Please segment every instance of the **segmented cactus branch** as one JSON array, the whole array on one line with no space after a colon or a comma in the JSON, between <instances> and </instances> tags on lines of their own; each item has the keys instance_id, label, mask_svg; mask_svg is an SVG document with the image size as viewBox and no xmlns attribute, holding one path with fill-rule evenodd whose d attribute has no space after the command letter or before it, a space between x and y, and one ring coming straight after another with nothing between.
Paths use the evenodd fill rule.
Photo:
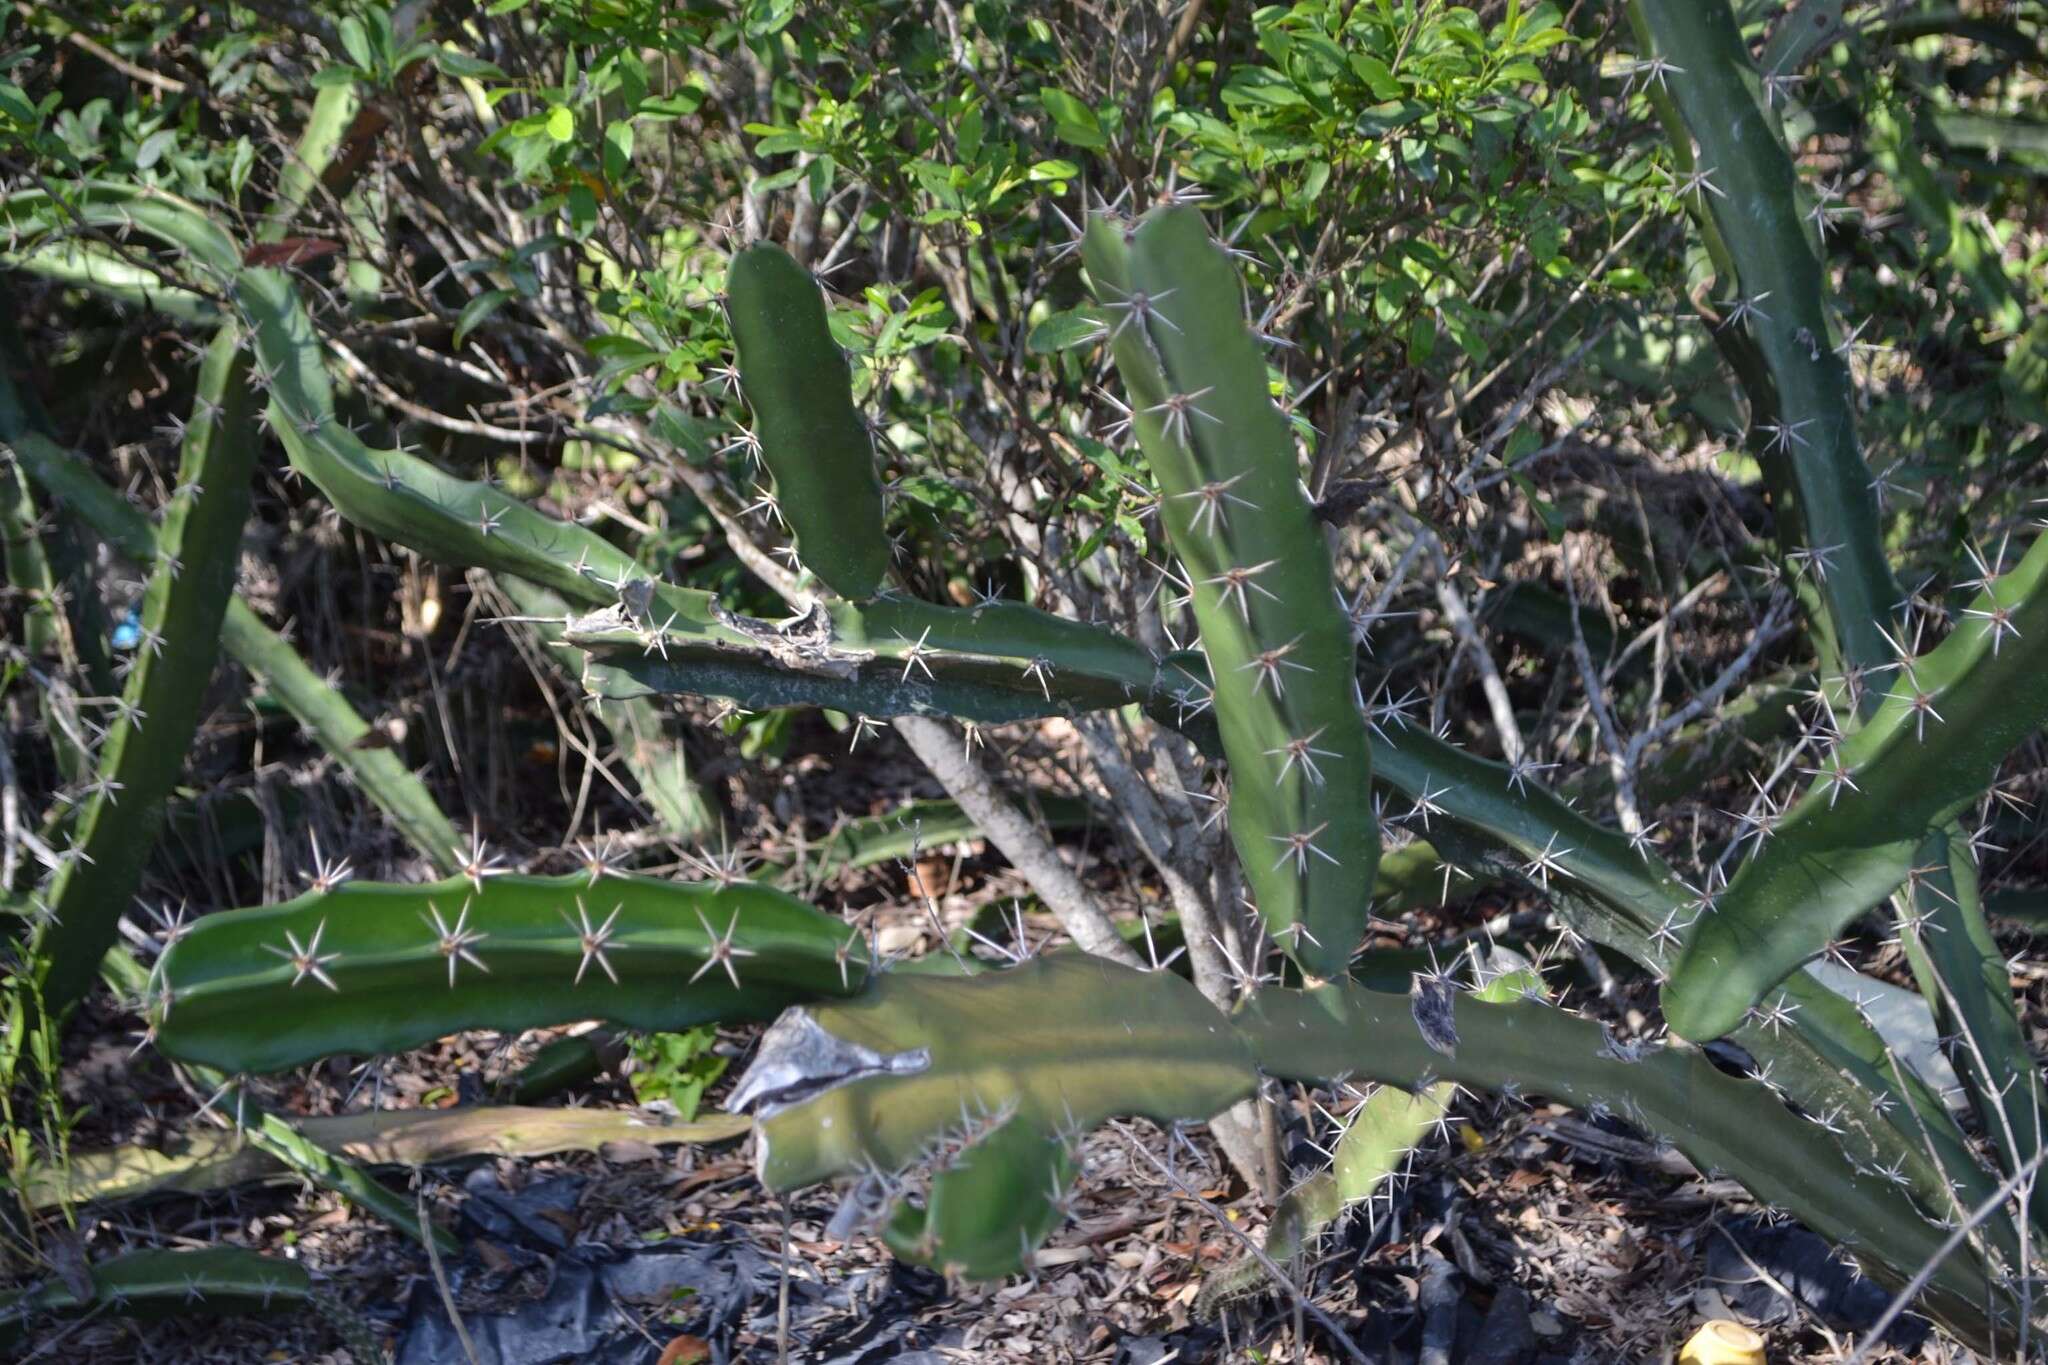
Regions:
<instances>
[{"instance_id":1,"label":"segmented cactus branch","mask_svg":"<svg viewBox=\"0 0 2048 1365\"><path fill-rule=\"evenodd\" d=\"M604 667L597 683L609 697L654 692L722 696L754 710L783 706L822 706L880 719L906 715L942 715L991 724L1138 704L1170 724L1195 723L1208 698L1199 662L1180 656L1160 656L1109 632L1010 601L953 609L899 598L821 605L792 623L774 623L738 616L708 602L702 616L650 621L618 608L601 609L569 621L563 637Z\"/></svg>"},{"instance_id":2,"label":"segmented cactus branch","mask_svg":"<svg viewBox=\"0 0 2048 1365\"><path fill-rule=\"evenodd\" d=\"M1236 1022L1263 1068L1285 1078L1315 1080L1342 1075L1412 1086L1422 1078L1443 1078L1490 1090L1507 1085L1583 1107L1606 1105L1685 1154L1700 1170L1723 1172L1739 1180L1763 1201L1790 1210L1816 1230L1845 1246L1881 1281L1901 1285L1941 1246L1946 1207L1922 1210L1887 1172L1852 1167L1823 1128L1792 1113L1761 1084L1724 1075L1696 1048L1613 1041L1600 1025L1536 1003L1494 1004L1457 996L1454 1047L1447 1052L1429 1047L1413 1026L1409 999L1345 985L1305 992L1267 992L1247 1003ZM1982 1339L1985 1266L1951 1260L1921 1308L1967 1336Z\"/></svg>"},{"instance_id":3,"label":"segmented cactus branch","mask_svg":"<svg viewBox=\"0 0 2048 1365\"><path fill-rule=\"evenodd\" d=\"M405 886L353 882L273 906L216 913L200 919L168 949L158 968L151 1011L158 1045L168 1055L238 1073L273 1072L339 1052L398 1051L468 1028L512 1030L598 1019L633 1028L674 1030L706 1022L769 1018L794 1002L857 992L867 976L866 948L847 926L779 892L751 883L695 886L628 876L533 877L505 875Z\"/></svg>"},{"instance_id":4,"label":"segmented cactus branch","mask_svg":"<svg viewBox=\"0 0 2048 1365\"><path fill-rule=\"evenodd\" d=\"M307 664L292 646L267 625L239 595L229 600L221 622L220 644L282 706L311 733L439 872L453 872L462 840L425 787L403 760L387 748L362 743L372 728L336 690ZM66 507L122 555L146 568L157 561L157 533L145 516L95 475L85 462L39 433L24 432L14 440L15 454L37 484L62 499Z\"/></svg>"},{"instance_id":5,"label":"segmented cactus branch","mask_svg":"<svg viewBox=\"0 0 2048 1365\"><path fill-rule=\"evenodd\" d=\"M1826 307L1827 281L1800 195L1797 174L1773 109L1727 0L1630 0L1630 14L1653 59L1666 63L1657 87L1671 102L1697 148L1695 204L1714 225L1736 297L1715 302L1725 350L1736 331L1751 349L1735 356L1751 405L1752 439L1776 500L1782 536L1796 528L1797 538L1781 548L1810 555L1806 586L1823 607L1814 625L1838 670L1881 668L1892 656L1884 635L1900 597L1879 536L1870 474L1859 445L1849 370Z\"/></svg>"},{"instance_id":6,"label":"segmented cactus branch","mask_svg":"<svg viewBox=\"0 0 2048 1365\"><path fill-rule=\"evenodd\" d=\"M89 988L141 881L172 788L183 769L219 648L220 625L233 590L259 443L247 394L247 359L238 327L223 326L205 353L179 468L178 487L166 510L141 611L142 639L77 823L75 842L42 897L47 911L35 938L45 1008L61 1011Z\"/></svg>"},{"instance_id":7,"label":"segmented cactus branch","mask_svg":"<svg viewBox=\"0 0 2048 1365\"><path fill-rule=\"evenodd\" d=\"M730 1104L759 1111L761 1178L773 1188L788 1189L839 1175L857 1179L848 1206L874 1219L933 1170L933 1198L890 1215L888 1237L901 1251L933 1264L992 1275L1014 1269L1046 1233L1069 1187L1053 1147L1112 1115L1138 1113L1164 1123L1205 1118L1251 1090L1258 1072L1301 1081L1374 1080L1418 1090L1446 1080L1610 1108L1685 1152L1703 1170L1724 1172L1847 1245L1882 1279L1903 1283L1941 1243L1942 1234L1889 1171L1854 1168L1826 1129L1794 1114L1763 1083L1726 1076L1695 1048L1617 1041L1601 1026L1536 1002L1496 1003L1457 994L1428 1042L1417 1028L1410 995L1346 985L1262 992L1226 1019L1170 973L1143 973L1079 955L1058 955L978 977L882 976L857 999L792 1010L771 1029ZM1925 1308L1967 1335L1983 1338L1983 1267L1973 1251L1941 1268Z\"/></svg>"},{"instance_id":8,"label":"segmented cactus branch","mask_svg":"<svg viewBox=\"0 0 2048 1365\"><path fill-rule=\"evenodd\" d=\"M845 357L829 330L823 294L809 273L778 246L762 242L735 254L728 269L726 306L737 351L741 384L752 411L761 457L774 478L779 507L795 535L804 563L833 590L848 598L869 598L882 584L889 565L882 496L870 435L852 403Z\"/></svg>"},{"instance_id":9,"label":"segmented cactus branch","mask_svg":"<svg viewBox=\"0 0 2048 1365\"><path fill-rule=\"evenodd\" d=\"M1361 939L1379 853L1379 833L1371 798L1372 754L1356 699L1353 635L1335 589L1328 549L1300 485L1292 434L1269 393L1264 362L1244 320L1242 289L1235 271L1196 211L1171 207L1131 224L1100 215L1090 221L1083 251L1100 305L1111 316L1110 341L1141 445L1162 492L1162 520L1186 574L1211 675L1218 728L1231 769L1230 832L1260 913L1274 936L1305 968L1324 977L1341 972Z\"/></svg>"},{"instance_id":10,"label":"segmented cactus branch","mask_svg":"<svg viewBox=\"0 0 2048 1365\"><path fill-rule=\"evenodd\" d=\"M301 1264L238 1248L218 1247L187 1251L152 1250L129 1252L90 1266L92 1294L82 1297L59 1278L0 1296L0 1343L18 1339L25 1328L47 1318L74 1318L105 1313L146 1319L200 1312L230 1316L279 1311L303 1311L313 1300L312 1278Z\"/></svg>"},{"instance_id":11,"label":"segmented cactus branch","mask_svg":"<svg viewBox=\"0 0 2048 1365\"><path fill-rule=\"evenodd\" d=\"M2003 1171L2009 1176L2026 1166L2041 1151L2048 1100L2015 1004L2008 963L1986 925L1975 864L1959 831L1952 828L1930 835L1922 844L1906 883L1893 894L1893 907L1900 937L1922 994L1932 1006L1942 1034L1959 1040L1952 1059L1965 1078L1981 1128L1999 1153ZM2036 1186L2031 1200L2039 1223L2045 1195Z\"/></svg>"}]
</instances>

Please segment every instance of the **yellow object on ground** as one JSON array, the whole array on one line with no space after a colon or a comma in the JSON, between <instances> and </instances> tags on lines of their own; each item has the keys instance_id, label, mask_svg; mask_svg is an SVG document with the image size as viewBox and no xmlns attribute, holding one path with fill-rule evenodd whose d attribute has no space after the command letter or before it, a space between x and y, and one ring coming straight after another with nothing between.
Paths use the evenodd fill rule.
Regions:
<instances>
[{"instance_id":1,"label":"yellow object on ground","mask_svg":"<svg viewBox=\"0 0 2048 1365\"><path fill-rule=\"evenodd\" d=\"M1720 1319L1707 1322L1687 1342L1679 1355L1679 1365L1764 1365L1765 1358L1763 1338L1750 1328L1731 1320Z\"/></svg>"}]
</instances>

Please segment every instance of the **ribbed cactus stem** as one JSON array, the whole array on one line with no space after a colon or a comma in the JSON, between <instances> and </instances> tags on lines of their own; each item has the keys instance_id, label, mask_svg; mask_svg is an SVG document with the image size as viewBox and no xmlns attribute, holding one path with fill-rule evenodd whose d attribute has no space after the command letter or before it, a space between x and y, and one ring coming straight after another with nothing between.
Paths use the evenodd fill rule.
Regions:
<instances>
[{"instance_id":1,"label":"ribbed cactus stem","mask_svg":"<svg viewBox=\"0 0 2048 1365\"><path fill-rule=\"evenodd\" d=\"M1111 317L1110 340L1140 443L1162 492L1164 525L1190 585L1202 646L1210 665L1217 722L1231 770L1229 818L1232 838L1263 919L1275 937L1308 971L1326 976L1343 971L1362 933L1378 860L1379 836L1371 794L1371 751L1356 697L1353 635L1336 593L1329 552L1300 485L1292 432L1270 396L1263 359L1245 323L1241 283L1196 211L1160 209L1135 224L1100 216L1089 224L1083 253L1101 305Z\"/></svg>"},{"instance_id":2,"label":"ribbed cactus stem","mask_svg":"<svg viewBox=\"0 0 2048 1365\"><path fill-rule=\"evenodd\" d=\"M319 888L282 905L216 913L199 920L170 946L158 968L151 1023L165 1054L235 1072L272 1072L342 1051L397 1051L467 1028L521 1029L597 1018L641 1029L676 1029L707 1022L771 1017L792 1002L855 992L866 977L866 948L847 926L782 893L750 883L678 884L600 871L585 877L476 876L416 887L355 883Z\"/></svg>"},{"instance_id":3,"label":"ribbed cactus stem","mask_svg":"<svg viewBox=\"0 0 2048 1365\"><path fill-rule=\"evenodd\" d=\"M1925 656L1893 658L1889 683L1874 712L1817 767L1807 794L1787 812L1696 928L1664 994L1664 1009L1674 1031L1697 1040L1715 1037L1736 1026L1765 992L1905 881L1922 842L1985 792L2007 752L2048 719L2048 536L2042 536L2014 568L1986 580L1950 635Z\"/></svg>"},{"instance_id":4,"label":"ribbed cactus stem","mask_svg":"<svg viewBox=\"0 0 2048 1365\"><path fill-rule=\"evenodd\" d=\"M775 479L775 497L806 565L839 594L851 598L868 598L881 586L889 564L882 495L870 435L852 403L845 357L829 329L823 294L810 273L778 246L762 242L735 254L728 271L726 300L742 385L752 411L761 457Z\"/></svg>"}]
</instances>

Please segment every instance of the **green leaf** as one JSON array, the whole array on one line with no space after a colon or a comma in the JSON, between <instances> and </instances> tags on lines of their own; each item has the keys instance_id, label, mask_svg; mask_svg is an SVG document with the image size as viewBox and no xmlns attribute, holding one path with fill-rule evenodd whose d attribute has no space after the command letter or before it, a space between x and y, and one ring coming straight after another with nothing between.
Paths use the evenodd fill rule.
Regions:
<instances>
[{"instance_id":1,"label":"green leaf","mask_svg":"<svg viewBox=\"0 0 2048 1365\"><path fill-rule=\"evenodd\" d=\"M1401 99L1407 92L1405 85L1396 78L1391 68L1380 59L1364 53L1354 53L1348 61L1354 73L1368 85L1376 101L1385 102Z\"/></svg>"},{"instance_id":2,"label":"green leaf","mask_svg":"<svg viewBox=\"0 0 2048 1365\"><path fill-rule=\"evenodd\" d=\"M152 169L166 153L176 148L179 132L174 128L166 128L151 134L142 142L135 155L135 166L142 171Z\"/></svg>"},{"instance_id":3,"label":"green leaf","mask_svg":"<svg viewBox=\"0 0 2048 1365\"><path fill-rule=\"evenodd\" d=\"M458 78L485 79L505 79L505 73L496 64L444 44L433 52L433 60L437 68L447 75Z\"/></svg>"},{"instance_id":4,"label":"green leaf","mask_svg":"<svg viewBox=\"0 0 2048 1365\"><path fill-rule=\"evenodd\" d=\"M516 291L498 288L485 291L472 297L465 305L458 316L453 335L453 344L456 349L461 349L468 335L509 301L517 297Z\"/></svg>"},{"instance_id":5,"label":"green leaf","mask_svg":"<svg viewBox=\"0 0 2048 1365\"><path fill-rule=\"evenodd\" d=\"M1056 136L1072 145L1091 150L1103 150L1109 145L1096 112L1076 96L1056 87L1045 87L1038 92L1041 104L1053 121Z\"/></svg>"},{"instance_id":6,"label":"green leaf","mask_svg":"<svg viewBox=\"0 0 2048 1365\"><path fill-rule=\"evenodd\" d=\"M353 15L346 15L339 21L338 35L344 49L353 64L361 70L367 72L376 70L373 48L361 20Z\"/></svg>"}]
</instances>

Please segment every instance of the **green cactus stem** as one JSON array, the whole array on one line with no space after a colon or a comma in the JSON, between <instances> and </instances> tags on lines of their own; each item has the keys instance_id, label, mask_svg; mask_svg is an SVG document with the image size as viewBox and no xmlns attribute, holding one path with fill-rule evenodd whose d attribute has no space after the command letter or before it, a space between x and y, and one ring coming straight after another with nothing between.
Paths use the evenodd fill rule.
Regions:
<instances>
[{"instance_id":1,"label":"green cactus stem","mask_svg":"<svg viewBox=\"0 0 2048 1365\"><path fill-rule=\"evenodd\" d=\"M466 1028L513 1030L597 1019L640 1029L677 1029L707 1022L770 1018L794 1002L857 992L867 973L864 946L847 926L775 890L744 882L727 885L679 884L632 876L494 876L479 874L422 886L353 883L313 891L284 904L205 915L171 945L158 967L151 1019L158 1044L167 1055L236 1072L271 1072L340 1052L399 1051Z\"/></svg>"},{"instance_id":2,"label":"green cactus stem","mask_svg":"<svg viewBox=\"0 0 2048 1365\"><path fill-rule=\"evenodd\" d=\"M417 776L398 755L385 748L360 744L371 732L370 725L273 630L238 596L230 599L222 618L220 640L224 649L305 728L440 872L452 872L458 864L463 842ZM95 475L83 460L36 432L24 432L14 440L15 454L36 484L62 500L67 509L127 559L146 567L156 564L158 535L145 516Z\"/></svg>"},{"instance_id":3,"label":"green cactus stem","mask_svg":"<svg viewBox=\"0 0 2048 1365\"><path fill-rule=\"evenodd\" d=\"M157 553L140 612L142 639L77 822L75 845L42 896L48 911L36 936L45 1008L60 1011L88 990L138 887L171 790L183 768L218 652L221 622L233 589L259 442L247 396L247 361L238 327L223 326L205 353L174 492L157 536Z\"/></svg>"},{"instance_id":4,"label":"green cactus stem","mask_svg":"<svg viewBox=\"0 0 2048 1365\"><path fill-rule=\"evenodd\" d=\"M1380 848L1371 794L1372 754L1355 696L1354 637L1336 593L1328 549L1300 485L1292 434L1269 393L1264 362L1245 322L1241 282L1193 209L1163 209L1132 225L1099 216L1088 227L1083 251L1100 306L1114 316L1109 339L1129 401L1132 425L1162 492L1162 520L1188 581L1214 688L1216 718L1231 771L1229 823L1241 865L1269 930L1305 969L1323 977L1341 973L1362 936Z\"/></svg>"},{"instance_id":5,"label":"green cactus stem","mask_svg":"<svg viewBox=\"0 0 2048 1365\"><path fill-rule=\"evenodd\" d=\"M1947 639L1925 656L1893 659L1891 684L1874 713L1821 761L1808 792L1779 820L1761 849L1741 867L1711 914L1702 916L1663 995L1664 1011L1674 1031L1693 1039L1713 1038L1735 1027L1768 990L1906 880L1922 841L1986 791L2007 751L2048 719L2048 536L2043 536L2016 567L1986 582Z\"/></svg>"},{"instance_id":6,"label":"green cactus stem","mask_svg":"<svg viewBox=\"0 0 2048 1365\"><path fill-rule=\"evenodd\" d=\"M1258 1072L1299 1081L1374 1080L1416 1091L1447 1081L1614 1109L1710 1171L1723 1171L1850 1248L1883 1279L1900 1284L1934 1253L1944 1235L1889 1171L1852 1165L1826 1129L1786 1108L1765 1084L1723 1074L1696 1048L1617 1041L1598 1024L1528 1000L1500 1004L1457 993L1429 1042L1416 1027L1411 995L1346 985L1262 992L1226 1019L1170 972L1142 972L1078 954L1051 954L1014 969L965 977L882 975L858 998L794 1009L772 1027L730 1104L758 1110L760 1175L771 1188L788 1189L839 1176L855 1177L851 1205L882 1211L934 1172L931 1198L888 1219L891 1243L934 1265L991 1274L1015 1269L1055 1220L1066 1191L1058 1146L1112 1115L1140 1114L1164 1123L1210 1117L1253 1089ZM1942 1264L1923 1307L1967 1336L1984 1338L1984 1266L1973 1248Z\"/></svg>"},{"instance_id":7,"label":"green cactus stem","mask_svg":"<svg viewBox=\"0 0 2048 1365\"><path fill-rule=\"evenodd\" d=\"M152 1250L129 1252L91 1266L92 1293L83 1297L65 1283L52 1279L32 1288L0 1295L0 1342L18 1341L25 1329L47 1318L67 1319L102 1313L139 1318L159 1318L201 1312L222 1317L305 1310L314 1296L310 1275L302 1265L238 1248L216 1247L189 1251Z\"/></svg>"},{"instance_id":8,"label":"green cactus stem","mask_svg":"<svg viewBox=\"0 0 2048 1365\"><path fill-rule=\"evenodd\" d=\"M794 533L804 564L836 592L854 600L871 596L881 587L890 563L882 495L870 436L852 402L845 356L829 330L823 293L809 273L776 244L758 243L735 254L728 268L726 306L737 353L742 387L752 413L762 459L773 476L781 513Z\"/></svg>"}]
</instances>

